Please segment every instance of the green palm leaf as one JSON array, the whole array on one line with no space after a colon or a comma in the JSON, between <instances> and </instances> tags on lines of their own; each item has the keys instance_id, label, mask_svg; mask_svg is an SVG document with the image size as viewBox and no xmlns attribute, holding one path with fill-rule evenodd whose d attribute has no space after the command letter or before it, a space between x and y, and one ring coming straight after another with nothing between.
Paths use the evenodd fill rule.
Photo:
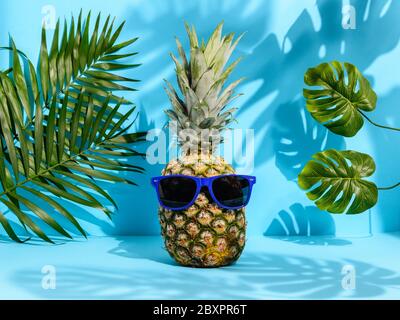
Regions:
<instances>
[{"instance_id":1,"label":"green palm leaf","mask_svg":"<svg viewBox=\"0 0 400 320\"><path fill-rule=\"evenodd\" d=\"M124 144L142 142L145 132L126 133L134 121L127 124L129 116L136 112L134 105L124 114L119 112L121 104L131 104L122 97L114 94L114 90L134 90L126 86L118 85L118 81L135 82L135 80L111 73L109 69L131 68L138 65L120 63L120 59L132 56L137 53L113 54L127 47L137 39L116 43L123 26L122 23L115 31L109 17L100 29L100 14L97 18L93 32L89 31L90 13L84 22L80 13L76 27L73 18L68 29L66 22L60 38L58 21L49 51L47 47L45 30L43 30L38 69L37 73L31 62L25 57L28 67L25 71L21 66L20 53L12 40L11 47L13 62L11 72L0 72L0 202L13 213L28 233L33 233L45 241L52 242L39 225L23 211L27 209L43 222L65 237L72 237L46 208L38 204L40 200L66 218L82 236L86 234L72 213L60 203L61 199L101 210L110 217L111 213L101 199L106 199L116 207L116 203L99 184L100 180L133 184L136 182L118 176L119 171L142 173L144 168L119 160L125 157L140 157L144 155ZM0 212L0 223L12 240L23 242L13 229L6 215Z\"/></svg>"},{"instance_id":2,"label":"green palm leaf","mask_svg":"<svg viewBox=\"0 0 400 320\"><path fill-rule=\"evenodd\" d=\"M42 35L38 74L41 81L41 97L46 108L54 96L61 100L63 92L69 91L70 97L76 97L84 90L83 106L87 106L89 94L93 96L94 113L96 113L106 99L111 99L111 102L120 102L125 105L132 102L110 92L124 90L133 91L137 89L117 83L121 81L133 83L139 80L120 76L112 71L136 67L141 64L130 64L123 62L123 59L137 54L137 52L129 52L119 55L113 54L133 44L138 38L134 38L123 42L118 42L118 38L124 25L124 21L118 28L114 28L114 22L110 22L109 15L101 27L101 14L97 16L93 31L89 32L90 28L91 14L89 13L85 19L80 12L77 23L72 17L69 27L65 20L62 33L59 20L57 23L51 42L50 51L48 48L46 30L42 28ZM123 116L118 112L116 116Z\"/></svg>"},{"instance_id":3,"label":"green palm leaf","mask_svg":"<svg viewBox=\"0 0 400 320\"><path fill-rule=\"evenodd\" d=\"M339 151L333 149L317 153L313 156L313 160L309 161L298 176L298 183L301 189L308 190L307 195L321 210L326 210L332 213L340 213L355 214L364 212L376 204L378 196L378 190L375 184L364 179L372 175L375 171L375 165L374 161L369 155L353 151Z\"/></svg>"},{"instance_id":4,"label":"green palm leaf","mask_svg":"<svg viewBox=\"0 0 400 320\"><path fill-rule=\"evenodd\" d=\"M323 63L313 68L308 69L304 77L304 81L308 86L317 87L316 89L304 89L303 94L306 100L306 105L307 109L316 120L334 133L348 137L354 136L361 128L364 122L363 115L363 111L369 112L375 109L377 97L375 93L372 89L368 81L355 66L349 63L341 63L337 61L333 61L330 63Z\"/></svg>"}]
</instances>

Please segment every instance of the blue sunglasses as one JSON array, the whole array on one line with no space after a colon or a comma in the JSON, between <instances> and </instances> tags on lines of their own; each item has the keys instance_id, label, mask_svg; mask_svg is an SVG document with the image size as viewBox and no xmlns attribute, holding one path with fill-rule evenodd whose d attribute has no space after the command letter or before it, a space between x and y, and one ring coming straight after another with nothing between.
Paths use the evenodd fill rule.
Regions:
<instances>
[{"instance_id":1,"label":"blue sunglasses","mask_svg":"<svg viewBox=\"0 0 400 320\"><path fill-rule=\"evenodd\" d=\"M247 205L250 199L252 188L256 181L256 177L252 176L230 174L228 175L220 175L207 178L183 175L171 175L155 177L151 179L151 184L155 187L160 205L169 210L184 210L193 205L203 187L207 188L211 197L219 207L227 209L238 209Z\"/></svg>"}]
</instances>

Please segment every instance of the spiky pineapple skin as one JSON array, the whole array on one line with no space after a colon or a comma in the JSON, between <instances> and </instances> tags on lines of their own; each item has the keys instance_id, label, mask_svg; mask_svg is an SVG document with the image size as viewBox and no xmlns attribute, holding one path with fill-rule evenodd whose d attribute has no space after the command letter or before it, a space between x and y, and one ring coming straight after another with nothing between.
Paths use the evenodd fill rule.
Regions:
<instances>
[{"instance_id":1,"label":"spiky pineapple skin","mask_svg":"<svg viewBox=\"0 0 400 320\"><path fill-rule=\"evenodd\" d=\"M174 211L159 207L159 219L161 226L161 231L166 249L172 258L182 265L194 267L219 267L231 264L239 258L244 248L246 233L246 226L245 209L229 210L218 207L205 193L201 192L193 205L186 210ZM162 173L163 175L180 174L204 177L235 173L234 169L222 157L206 156L185 156L179 159L170 161Z\"/></svg>"}]
</instances>

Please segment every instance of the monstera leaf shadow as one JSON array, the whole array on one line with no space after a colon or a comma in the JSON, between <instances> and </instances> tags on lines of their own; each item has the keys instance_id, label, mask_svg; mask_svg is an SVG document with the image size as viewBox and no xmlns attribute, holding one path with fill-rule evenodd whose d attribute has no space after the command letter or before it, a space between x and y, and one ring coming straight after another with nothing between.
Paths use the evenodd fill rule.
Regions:
<instances>
[{"instance_id":1,"label":"monstera leaf shadow","mask_svg":"<svg viewBox=\"0 0 400 320\"><path fill-rule=\"evenodd\" d=\"M237 72L246 75L248 81L258 81L262 83L251 97L243 105L239 110L239 121L242 114L254 116L251 125L259 142L256 151L256 166L260 166L274 156L276 150L270 142L274 138L272 128L268 126L275 121L276 111L283 105L295 100L301 93L304 86L303 79L304 72L311 66L317 65L324 61L338 60L343 61L355 61L362 73L381 55L395 48L400 36L400 29L392 26L397 24L400 2L390 1L370 1L356 0L350 1L350 5L354 7L356 15L356 29L343 29L342 24L342 2L334 1L318 0L315 7L319 13L321 27L315 28L310 12L305 9L289 29L281 45L275 34L268 34L246 57L245 61L237 67ZM385 34L378 46L372 45L370 39L376 34ZM264 104L262 110L252 113L251 109L258 109L258 103ZM267 104L263 101L270 96Z\"/></svg>"},{"instance_id":2,"label":"monstera leaf shadow","mask_svg":"<svg viewBox=\"0 0 400 320\"><path fill-rule=\"evenodd\" d=\"M283 210L279 212L268 227L264 234L266 236L278 237L283 240L306 245L333 245L337 246L342 245L348 245L352 243L347 240L334 237L335 233L335 224L332 215L313 206L309 206L305 207L298 203L297 203L290 206L289 211Z\"/></svg>"},{"instance_id":3,"label":"monstera leaf shadow","mask_svg":"<svg viewBox=\"0 0 400 320\"><path fill-rule=\"evenodd\" d=\"M185 21L196 26L199 38L207 38L216 25L224 20L224 30L228 30L238 35L245 31L246 33L233 54L232 61L239 56L243 56L254 44L261 40L268 24L269 8L272 4L268 1L254 1L244 2L240 0L222 1L195 1L177 0L172 2L164 1L158 1L157 5L153 2L145 2L132 9L127 19L127 30L132 30L142 35L138 48L142 56L143 65L138 72L138 78L145 80L137 97L146 102L147 110L156 114L161 114L163 110L167 108L169 103L167 96L162 89L165 79L175 84L176 77L173 62L170 56L170 52L176 53L174 37L178 37L185 49L189 46L184 25ZM233 71L232 79L238 78L243 74ZM235 17L235 19L224 19L226 17Z\"/></svg>"},{"instance_id":4,"label":"monstera leaf shadow","mask_svg":"<svg viewBox=\"0 0 400 320\"><path fill-rule=\"evenodd\" d=\"M275 120L272 129L273 146L275 151L275 157L276 165L282 173L288 180L292 180L296 179L300 171L309 160L312 155L322 150L331 148L340 149L345 148L345 141L343 137L333 134L317 123L305 109L303 101L299 99L292 102L279 106L276 111L274 116Z\"/></svg>"},{"instance_id":5,"label":"monstera leaf shadow","mask_svg":"<svg viewBox=\"0 0 400 320\"><path fill-rule=\"evenodd\" d=\"M17 287L22 288L37 297L51 299L75 299L80 298L95 299L180 299L189 297L193 299L266 299L271 298L324 299L340 298L345 293L349 293L345 298L378 298L389 289L400 285L400 277L397 272L355 260L315 259L300 256L276 254L266 254L262 252L254 252L249 254L245 254L237 264L223 269L201 269L183 268L179 266L166 266L162 268L149 264L138 264L138 260L130 267L112 266L108 267L88 266L74 266L67 264L57 264L57 290L43 290L41 283L43 275L35 269L21 269L14 272L10 279ZM356 289L349 292L345 292L341 284L342 277L341 270L345 264L351 264L357 271L357 284Z\"/></svg>"}]
</instances>

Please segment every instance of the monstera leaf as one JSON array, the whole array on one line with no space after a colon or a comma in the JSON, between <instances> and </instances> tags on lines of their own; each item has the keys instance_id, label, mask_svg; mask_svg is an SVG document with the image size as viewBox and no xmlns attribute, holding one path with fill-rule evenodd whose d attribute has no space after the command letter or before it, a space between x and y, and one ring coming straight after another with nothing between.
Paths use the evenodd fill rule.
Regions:
<instances>
[{"instance_id":1,"label":"monstera leaf","mask_svg":"<svg viewBox=\"0 0 400 320\"><path fill-rule=\"evenodd\" d=\"M348 137L354 136L361 128L364 122L363 115L363 111L369 112L375 109L377 97L375 93L372 89L368 81L355 66L349 63L341 63L337 61L333 61L330 63L323 63L313 68L308 69L304 77L304 81L309 86L318 87L314 89L304 89L303 94L306 100L306 105L307 109L316 120L334 133Z\"/></svg>"},{"instance_id":2,"label":"monstera leaf","mask_svg":"<svg viewBox=\"0 0 400 320\"><path fill-rule=\"evenodd\" d=\"M372 207L376 204L378 196L378 190L375 184L364 179L372 175L375 170L375 165L374 161L369 155L353 151L339 151L333 149L316 153L299 174L298 181L299 186L304 190L308 190L307 195L310 200L315 201L315 204L322 210L326 210L332 213L343 213L354 214L361 213Z\"/></svg>"}]
</instances>

